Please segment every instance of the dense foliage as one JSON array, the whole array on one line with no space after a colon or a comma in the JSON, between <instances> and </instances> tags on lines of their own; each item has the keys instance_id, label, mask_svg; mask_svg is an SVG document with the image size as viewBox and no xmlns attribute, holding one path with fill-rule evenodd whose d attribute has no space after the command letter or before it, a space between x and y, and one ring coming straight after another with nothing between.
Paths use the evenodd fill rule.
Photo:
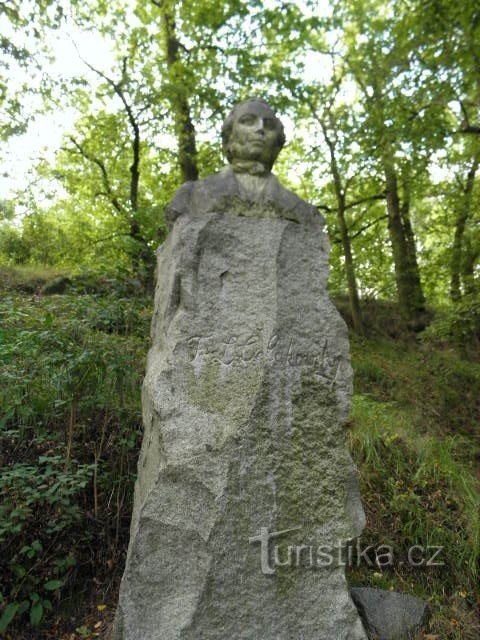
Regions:
<instances>
[{"instance_id":1,"label":"dense foliage","mask_svg":"<svg viewBox=\"0 0 480 640\"><path fill-rule=\"evenodd\" d=\"M478 87L480 83L480 13L474 2L468 9L460 3L370 0L281 2L264 3L254 0L118 2L113 7L97 0L71 4L68 13L52 0L43 11L20 12L2 2L3 15L17 31L37 23L36 34L60 27L96 33L113 47L116 61L111 65L90 59L87 51L79 51L84 61L84 77L50 80L43 94L46 109L54 105L75 108L79 116L74 130L66 131L54 162L40 161L36 168L38 185L1 203L0 261L11 264L45 263L74 269L79 265L133 270L147 282L152 280L154 247L165 238L163 215L165 206L181 182L215 171L222 164L218 132L223 118L237 99L254 94L266 96L287 119L290 141L276 168L285 182L317 204L325 216L333 244L331 288L337 293L348 292L356 331L363 329L359 298L397 299L405 316L422 329L424 306L466 304L477 293L480 246L478 227L480 132L478 117ZM16 102L16 113L21 120L29 113ZM6 40L4 45L13 55L17 49Z\"/></svg>"},{"instance_id":2,"label":"dense foliage","mask_svg":"<svg viewBox=\"0 0 480 640\"><path fill-rule=\"evenodd\" d=\"M29 614L31 625L38 626L52 606L52 598L62 589L64 597L89 593L92 576L104 577L119 562L128 530L132 487L141 423L139 397L150 314L145 301L117 294L70 294L62 299L27 297L14 293L2 294L0 301L0 390L2 417L0 424L0 446L3 471L0 478L1 597L5 605L0 621L0 631L4 632L11 619Z\"/></svg>"}]
</instances>

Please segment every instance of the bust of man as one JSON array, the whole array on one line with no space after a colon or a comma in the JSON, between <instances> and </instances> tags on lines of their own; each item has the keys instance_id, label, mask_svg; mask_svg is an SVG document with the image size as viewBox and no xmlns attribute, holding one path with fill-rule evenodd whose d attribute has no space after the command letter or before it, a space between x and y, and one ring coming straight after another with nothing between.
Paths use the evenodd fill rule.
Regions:
<instances>
[{"instance_id":1,"label":"bust of man","mask_svg":"<svg viewBox=\"0 0 480 640\"><path fill-rule=\"evenodd\" d=\"M180 215L204 215L213 213L258 218L281 218L300 223L309 223L316 217L321 217L316 209L282 186L271 171L274 163L285 143L284 127L269 105L261 99L252 98L236 105L227 117L222 128L222 139L223 151L230 164L217 174L195 182L187 182L177 191L166 212L166 222L170 228Z\"/></svg>"},{"instance_id":2,"label":"bust of man","mask_svg":"<svg viewBox=\"0 0 480 640\"><path fill-rule=\"evenodd\" d=\"M266 176L270 174L274 163L285 143L284 127L267 103L258 99L250 99L235 106L225 121L222 128L222 140L224 154L235 172L239 175L247 175Z\"/></svg>"}]
</instances>

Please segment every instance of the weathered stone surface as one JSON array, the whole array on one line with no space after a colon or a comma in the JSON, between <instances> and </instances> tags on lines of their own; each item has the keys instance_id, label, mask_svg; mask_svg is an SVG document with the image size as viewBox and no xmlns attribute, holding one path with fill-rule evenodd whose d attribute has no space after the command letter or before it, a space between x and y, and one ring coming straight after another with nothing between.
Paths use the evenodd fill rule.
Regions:
<instances>
[{"instance_id":1,"label":"weathered stone surface","mask_svg":"<svg viewBox=\"0 0 480 640\"><path fill-rule=\"evenodd\" d=\"M143 397L145 433L139 468L128 561L122 589L116 638L128 640L211 639L290 639L340 640L365 638L348 592L342 568L320 569L286 568L269 577L261 574L259 546L248 542L263 526L275 531L301 526L288 540L289 544L337 546L338 542L359 535L364 524L353 465L345 449L341 424L348 410L352 383L346 329L326 292L328 250L319 218L306 225L279 219L253 219L213 214L180 218L159 254L152 350L149 354Z\"/></svg>"},{"instance_id":2,"label":"weathered stone surface","mask_svg":"<svg viewBox=\"0 0 480 640\"><path fill-rule=\"evenodd\" d=\"M365 624L370 640L407 640L414 637L428 619L428 605L418 598L409 595L372 588L365 588L357 587L351 589L351 595Z\"/></svg>"},{"instance_id":3,"label":"weathered stone surface","mask_svg":"<svg viewBox=\"0 0 480 640\"><path fill-rule=\"evenodd\" d=\"M167 213L173 229L158 255L158 277L152 335L143 390L144 438L140 455L127 563L122 583L114 633L115 640L366 640L366 635L348 589L338 555L345 542L361 533L364 522L355 469L346 449L342 425L349 410L352 380L346 327L327 295L328 245L320 213L281 186L269 171L281 143L271 110L261 102L238 109L241 127L232 130L228 156L235 168L208 179L181 187ZM267 126L266 145L258 144ZM268 542L271 532L285 532Z\"/></svg>"},{"instance_id":4,"label":"weathered stone surface","mask_svg":"<svg viewBox=\"0 0 480 640\"><path fill-rule=\"evenodd\" d=\"M172 202L167 209L167 222L171 225L181 214L187 214L195 216L221 212L225 215L255 218L280 218L299 223L311 224L312 219L319 215L315 208L304 201L281 185L276 177L272 174L254 181L252 188L258 188L254 195L255 200L250 200L248 189L252 176L237 175L231 167L227 167L217 174L209 177L199 182L187 182L177 192Z\"/></svg>"}]
</instances>

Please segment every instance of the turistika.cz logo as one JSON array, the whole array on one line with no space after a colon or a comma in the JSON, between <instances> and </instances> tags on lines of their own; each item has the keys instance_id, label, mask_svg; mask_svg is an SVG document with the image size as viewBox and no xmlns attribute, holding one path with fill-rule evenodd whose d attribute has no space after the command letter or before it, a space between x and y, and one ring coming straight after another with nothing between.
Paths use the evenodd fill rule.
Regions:
<instances>
[{"instance_id":1,"label":"turistika.cz logo","mask_svg":"<svg viewBox=\"0 0 480 640\"><path fill-rule=\"evenodd\" d=\"M411 546L403 555L397 554L391 545L383 544L377 546L371 545L363 545L360 537L352 541L340 541L336 544L300 544L276 543L275 541L287 534L301 530L301 525L279 531L271 531L266 527L261 527L259 533L248 538L249 543L260 543L260 567L263 575L274 575L278 567L284 567L308 569L341 566L359 566L363 563L372 568L382 568L394 566L407 565L415 567L426 567L443 566L445 562L441 561L442 546L416 544Z\"/></svg>"}]
</instances>

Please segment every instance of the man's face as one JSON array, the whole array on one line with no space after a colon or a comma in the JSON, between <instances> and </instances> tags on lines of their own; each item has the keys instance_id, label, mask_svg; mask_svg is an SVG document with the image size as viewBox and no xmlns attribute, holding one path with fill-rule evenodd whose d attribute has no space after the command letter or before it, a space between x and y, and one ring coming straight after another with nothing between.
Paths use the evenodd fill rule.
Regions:
<instances>
[{"instance_id":1,"label":"man's face","mask_svg":"<svg viewBox=\"0 0 480 640\"><path fill-rule=\"evenodd\" d=\"M235 113L233 126L228 145L231 161L257 161L263 163L269 170L280 150L279 143L279 128L273 111L266 105L261 102L251 101L240 106Z\"/></svg>"}]
</instances>

